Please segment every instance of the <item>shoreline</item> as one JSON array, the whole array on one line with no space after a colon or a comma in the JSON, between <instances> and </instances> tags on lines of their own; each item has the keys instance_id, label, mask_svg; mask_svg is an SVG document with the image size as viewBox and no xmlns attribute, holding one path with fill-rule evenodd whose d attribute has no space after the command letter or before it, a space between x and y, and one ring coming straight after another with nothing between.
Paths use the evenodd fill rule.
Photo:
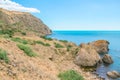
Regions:
<instances>
[{"instance_id":1,"label":"shoreline","mask_svg":"<svg viewBox=\"0 0 120 80\"><path fill-rule=\"evenodd\" d=\"M101 71L100 73L97 73L97 71L95 73L97 73L97 74L94 74L97 75L97 77L104 78L105 79L106 78L106 79L109 79L107 75L106 76L98 75L98 74L103 74ZM108 71L111 71L111 70L106 71L104 74L107 74ZM118 32L115 31L112 31L112 32L115 32L116 33L120 32L119 30ZM58 31L58 34L59 34L59 32L64 32L64 31ZM61 40L62 38L57 38L58 40ZM106 66L104 66L104 69L101 69L101 70L104 70ZM64 38L63 40L68 40ZM104 31L100 31L100 32L104 32ZM107 32L111 32L111 31L107 31ZM74 41L71 42L76 43ZM70 31L67 31L69 33ZM53 31L53 33L55 32ZM92 31L90 31L91 33ZM74 32L74 31L73 31ZM78 31L79 32L79 31ZM83 31L84 32L84 31ZM95 31L96 32L96 31ZM64 33L63 33L64 34ZM112 33L111 34L112 34ZM54 34L53 35L54 35ZM60 35L59 36L60 36ZM111 53L111 52L110 52ZM102 66L101 67L102 67ZM100 68L99 68L100 69ZM113 70L114 70L114 69ZM91 74L92 74L92 73Z\"/></svg>"}]
</instances>

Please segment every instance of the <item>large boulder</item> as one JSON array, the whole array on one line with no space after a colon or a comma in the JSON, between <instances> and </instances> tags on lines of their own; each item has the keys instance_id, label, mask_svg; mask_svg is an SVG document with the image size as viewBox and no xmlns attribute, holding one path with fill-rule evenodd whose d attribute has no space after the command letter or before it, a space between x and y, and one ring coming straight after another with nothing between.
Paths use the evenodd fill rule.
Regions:
<instances>
[{"instance_id":1,"label":"large boulder","mask_svg":"<svg viewBox=\"0 0 120 80\"><path fill-rule=\"evenodd\" d=\"M80 66L85 67L95 67L98 62L100 61L100 57L98 53L96 51L91 45L85 44L81 44L79 50L75 59L75 63Z\"/></svg>"},{"instance_id":2,"label":"large boulder","mask_svg":"<svg viewBox=\"0 0 120 80\"><path fill-rule=\"evenodd\" d=\"M108 53L109 49L108 47L109 43L108 41L104 40L98 40L90 43L89 44L93 46L97 52L101 54L101 53L105 54L103 53Z\"/></svg>"},{"instance_id":3,"label":"large boulder","mask_svg":"<svg viewBox=\"0 0 120 80\"><path fill-rule=\"evenodd\" d=\"M109 71L111 72L107 72L107 76L114 79L120 78L120 73L116 71Z\"/></svg>"},{"instance_id":4,"label":"large boulder","mask_svg":"<svg viewBox=\"0 0 120 80\"><path fill-rule=\"evenodd\" d=\"M105 54L102 59L103 62L107 64L109 64L113 63L113 61L110 55L109 54Z\"/></svg>"}]
</instances>

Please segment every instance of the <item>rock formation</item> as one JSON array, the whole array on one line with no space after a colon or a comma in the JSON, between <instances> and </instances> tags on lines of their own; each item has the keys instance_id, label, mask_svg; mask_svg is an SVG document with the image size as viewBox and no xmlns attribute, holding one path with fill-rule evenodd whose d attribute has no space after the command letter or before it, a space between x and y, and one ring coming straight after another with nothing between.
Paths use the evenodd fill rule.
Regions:
<instances>
[{"instance_id":1,"label":"rock formation","mask_svg":"<svg viewBox=\"0 0 120 80\"><path fill-rule=\"evenodd\" d=\"M93 47L93 46L86 44L82 44L81 43L80 48L77 55L75 59L75 63L80 66L87 67L94 67L100 60L100 56L99 55Z\"/></svg>"},{"instance_id":2,"label":"rock formation","mask_svg":"<svg viewBox=\"0 0 120 80\"><path fill-rule=\"evenodd\" d=\"M109 48L108 50L108 48L109 42L104 40L97 40L99 41L95 41L87 44L82 43L79 48L79 50L77 54L75 59L75 63L80 66L87 67L94 67L97 63L98 65L101 60L99 53L108 53ZM103 58L104 62L108 63L112 63L112 61L111 57L107 56L107 59L106 56Z\"/></svg>"},{"instance_id":3,"label":"rock formation","mask_svg":"<svg viewBox=\"0 0 120 80\"><path fill-rule=\"evenodd\" d=\"M0 29L10 29L20 32L21 30L25 32L30 32L28 31L32 32L37 33L40 35L44 35L51 34L51 30L39 19L30 14L31 13L24 12L10 11L0 8Z\"/></svg>"},{"instance_id":4,"label":"rock formation","mask_svg":"<svg viewBox=\"0 0 120 80\"><path fill-rule=\"evenodd\" d=\"M108 47L109 43L108 41L104 40L100 40L96 41L89 43L91 45L95 48L97 52L101 54L102 52L102 54L107 53L108 53L109 49Z\"/></svg>"},{"instance_id":5,"label":"rock formation","mask_svg":"<svg viewBox=\"0 0 120 80\"><path fill-rule=\"evenodd\" d=\"M102 59L103 62L107 64L109 64L113 63L113 61L110 55L109 54L105 54Z\"/></svg>"},{"instance_id":6,"label":"rock formation","mask_svg":"<svg viewBox=\"0 0 120 80\"><path fill-rule=\"evenodd\" d=\"M107 75L111 78L115 79L120 78L120 73L116 71L109 71L111 72L107 72Z\"/></svg>"}]
</instances>

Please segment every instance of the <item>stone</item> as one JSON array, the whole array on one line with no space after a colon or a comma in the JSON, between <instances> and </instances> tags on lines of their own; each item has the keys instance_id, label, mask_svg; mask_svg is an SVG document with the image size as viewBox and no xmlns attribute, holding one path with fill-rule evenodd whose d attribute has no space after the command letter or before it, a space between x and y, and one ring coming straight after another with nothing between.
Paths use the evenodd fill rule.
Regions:
<instances>
[{"instance_id":1,"label":"stone","mask_svg":"<svg viewBox=\"0 0 120 80\"><path fill-rule=\"evenodd\" d=\"M100 59L100 56L99 55L96 51L91 45L87 44L82 44L81 43L80 48L75 58L75 64L80 65L78 66L89 67L94 67L98 64L96 63L99 63Z\"/></svg>"},{"instance_id":2,"label":"stone","mask_svg":"<svg viewBox=\"0 0 120 80\"><path fill-rule=\"evenodd\" d=\"M103 62L107 64L112 64L113 62L113 61L110 55L109 54L105 54L102 59Z\"/></svg>"},{"instance_id":3,"label":"stone","mask_svg":"<svg viewBox=\"0 0 120 80\"><path fill-rule=\"evenodd\" d=\"M108 53L109 49L108 47L109 43L108 41L104 40L99 40L95 41L88 44L92 45L99 54L103 54Z\"/></svg>"},{"instance_id":4,"label":"stone","mask_svg":"<svg viewBox=\"0 0 120 80\"><path fill-rule=\"evenodd\" d=\"M109 71L111 72L107 72L107 76L113 79L115 79L120 78L120 73L116 71Z\"/></svg>"}]
</instances>

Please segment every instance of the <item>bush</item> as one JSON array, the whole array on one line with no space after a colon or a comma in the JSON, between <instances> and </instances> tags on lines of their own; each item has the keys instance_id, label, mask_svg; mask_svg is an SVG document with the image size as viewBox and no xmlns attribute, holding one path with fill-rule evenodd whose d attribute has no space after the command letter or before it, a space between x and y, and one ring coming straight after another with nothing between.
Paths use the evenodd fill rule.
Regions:
<instances>
[{"instance_id":1,"label":"bush","mask_svg":"<svg viewBox=\"0 0 120 80\"><path fill-rule=\"evenodd\" d=\"M58 40L65 43L69 42L66 40Z\"/></svg>"},{"instance_id":2,"label":"bush","mask_svg":"<svg viewBox=\"0 0 120 80\"><path fill-rule=\"evenodd\" d=\"M3 37L7 39L12 38L7 34L6 33Z\"/></svg>"},{"instance_id":3,"label":"bush","mask_svg":"<svg viewBox=\"0 0 120 80\"><path fill-rule=\"evenodd\" d=\"M68 45L67 47L67 51L71 51L70 50L72 47L72 45Z\"/></svg>"},{"instance_id":4,"label":"bush","mask_svg":"<svg viewBox=\"0 0 120 80\"><path fill-rule=\"evenodd\" d=\"M13 41L25 44L28 44L28 41L23 39L21 39L17 37L15 38L10 39L13 40Z\"/></svg>"},{"instance_id":5,"label":"bush","mask_svg":"<svg viewBox=\"0 0 120 80\"><path fill-rule=\"evenodd\" d=\"M26 32L21 32L21 34L25 36L26 34Z\"/></svg>"},{"instance_id":6,"label":"bush","mask_svg":"<svg viewBox=\"0 0 120 80\"><path fill-rule=\"evenodd\" d=\"M52 41L53 39L46 36L44 36L40 37L46 40Z\"/></svg>"},{"instance_id":7,"label":"bush","mask_svg":"<svg viewBox=\"0 0 120 80\"><path fill-rule=\"evenodd\" d=\"M50 44L48 43L44 43L41 41L35 41L35 43L40 44L44 46L50 46Z\"/></svg>"},{"instance_id":8,"label":"bush","mask_svg":"<svg viewBox=\"0 0 120 80\"><path fill-rule=\"evenodd\" d=\"M12 30L7 29L3 30L0 30L0 34L8 34L10 38L11 37L12 37L14 33L14 31Z\"/></svg>"},{"instance_id":9,"label":"bush","mask_svg":"<svg viewBox=\"0 0 120 80\"><path fill-rule=\"evenodd\" d=\"M52 46L48 43L46 43L45 46Z\"/></svg>"},{"instance_id":10,"label":"bush","mask_svg":"<svg viewBox=\"0 0 120 80\"><path fill-rule=\"evenodd\" d=\"M84 80L84 79L80 74L73 70L70 70L59 74L58 77L62 80Z\"/></svg>"},{"instance_id":11,"label":"bush","mask_svg":"<svg viewBox=\"0 0 120 80\"><path fill-rule=\"evenodd\" d=\"M45 44L41 41L35 41L35 43L44 45Z\"/></svg>"},{"instance_id":12,"label":"bush","mask_svg":"<svg viewBox=\"0 0 120 80\"><path fill-rule=\"evenodd\" d=\"M17 46L26 53L26 55L30 56L31 57L35 57L36 55L29 46L22 44L18 44Z\"/></svg>"},{"instance_id":13,"label":"bush","mask_svg":"<svg viewBox=\"0 0 120 80\"><path fill-rule=\"evenodd\" d=\"M58 48L63 48L65 47L60 44L56 43L55 42L55 47Z\"/></svg>"},{"instance_id":14,"label":"bush","mask_svg":"<svg viewBox=\"0 0 120 80\"><path fill-rule=\"evenodd\" d=\"M9 63L9 59L7 55L7 52L1 49L0 50L0 60L3 60L7 63Z\"/></svg>"}]
</instances>

